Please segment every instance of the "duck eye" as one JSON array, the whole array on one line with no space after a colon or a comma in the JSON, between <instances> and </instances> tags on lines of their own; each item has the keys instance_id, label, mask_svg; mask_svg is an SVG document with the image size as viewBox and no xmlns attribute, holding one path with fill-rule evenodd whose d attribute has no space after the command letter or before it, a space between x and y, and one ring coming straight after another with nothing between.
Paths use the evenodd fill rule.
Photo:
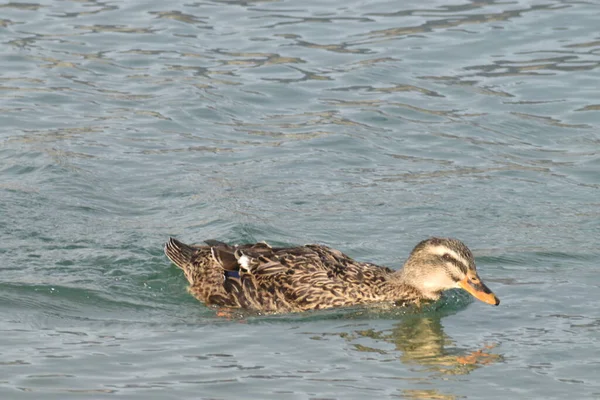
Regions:
<instances>
[{"instance_id":1,"label":"duck eye","mask_svg":"<svg viewBox=\"0 0 600 400\"><path fill-rule=\"evenodd\" d=\"M443 254L442 258L447 261L452 261L453 259L453 258L450 254L446 253L444 254Z\"/></svg>"}]
</instances>

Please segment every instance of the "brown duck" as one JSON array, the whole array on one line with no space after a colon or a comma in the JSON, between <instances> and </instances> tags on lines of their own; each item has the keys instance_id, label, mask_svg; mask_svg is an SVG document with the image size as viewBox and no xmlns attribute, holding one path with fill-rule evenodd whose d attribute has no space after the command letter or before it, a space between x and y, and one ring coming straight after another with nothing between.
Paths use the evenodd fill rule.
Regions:
<instances>
[{"instance_id":1,"label":"brown duck","mask_svg":"<svg viewBox=\"0 0 600 400\"><path fill-rule=\"evenodd\" d=\"M339 251L322 245L314 244L296 247L272 247L265 243L248 244L232 246L218 241L208 240L205 245L187 245L172 238L165 244L165 253L172 262L183 270L189 284L189 292L205 304L253 310L261 312L294 312L373 303L392 303L398 305L420 304L422 300L438 300L442 291L455 288L462 288L478 299L489 304L498 305L500 301L479 278L472 253L461 241L449 238L431 238L418 243L401 269L397 271L370 263L356 261Z\"/></svg>"}]
</instances>

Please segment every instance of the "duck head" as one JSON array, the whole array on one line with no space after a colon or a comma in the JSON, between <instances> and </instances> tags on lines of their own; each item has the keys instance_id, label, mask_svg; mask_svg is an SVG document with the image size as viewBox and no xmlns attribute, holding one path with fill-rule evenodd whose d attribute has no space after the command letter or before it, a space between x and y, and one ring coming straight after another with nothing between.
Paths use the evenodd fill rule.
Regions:
<instances>
[{"instance_id":1,"label":"duck head","mask_svg":"<svg viewBox=\"0 0 600 400\"><path fill-rule=\"evenodd\" d=\"M492 305L499 305L500 301L490 289L482 282L477 273L473 255L466 245L457 239L447 238L431 238L418 243L411 253L402 270L399 271L402 281L420 291L426 299L437 300L440 296L442 291L457 288L463 289L479 300Z\"/></svg>"}]
</instances>

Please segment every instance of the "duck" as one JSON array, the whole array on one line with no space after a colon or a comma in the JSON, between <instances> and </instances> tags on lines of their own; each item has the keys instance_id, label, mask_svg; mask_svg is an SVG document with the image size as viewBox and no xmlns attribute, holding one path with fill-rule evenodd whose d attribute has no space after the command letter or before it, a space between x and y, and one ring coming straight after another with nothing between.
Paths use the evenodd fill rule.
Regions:
<instances>
[{"instance_id":1,"label":"duck","mask_svg":"<svg viewBox=\"0 0 600 400\"><path fill-rule=\"evenodd\" d=\"M478 275L473 255L467 246L458 239L431 237L420 242L413 248L402 268L396 270L366 262L357 261L338 250L319 244L310 244L294 247L273 247L265 242L250 244L231 245L217 240L206 240L202 245L189 245L171 237L163 249L172 263L182 270L189 284L188 292L206 305L226 308L251 310L261 313L290 313L349 306L387 304L394 306L410 306L438 300L443 291L458 288L464 290L480 301L497 306L501 301L483 282Z\"/></svg>"}]
</instances>

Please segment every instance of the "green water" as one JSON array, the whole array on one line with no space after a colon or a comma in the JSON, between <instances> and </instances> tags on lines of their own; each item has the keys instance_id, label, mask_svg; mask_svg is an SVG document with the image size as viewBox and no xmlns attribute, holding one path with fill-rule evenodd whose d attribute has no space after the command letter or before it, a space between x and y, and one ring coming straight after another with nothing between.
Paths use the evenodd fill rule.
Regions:
<instances>
[{"instance_id":1,"label":"green water","mask_svg":"<svg viewBox=\"0 0 600 400\"><path fill-rule=\"evenodd\" d=\"M0 3L0 399L130 398L135 399L343 399L394 398L415 399L600 398L600 277L598 270L600 226L600 128L598 3L591 1L349 1L345 2L237 1L38 1ZM211 238L238 243L265 240L275 244L325 243L361 260L399 267L417 241L432 235L459 237L473 249L481 276L503 302L495 308L452 292L430 309L386 313L356 309L269 317L243 315L226 321L187 294L185 277L161 253L169 235L189 243Z\"/></svg>"}]
</instances>

